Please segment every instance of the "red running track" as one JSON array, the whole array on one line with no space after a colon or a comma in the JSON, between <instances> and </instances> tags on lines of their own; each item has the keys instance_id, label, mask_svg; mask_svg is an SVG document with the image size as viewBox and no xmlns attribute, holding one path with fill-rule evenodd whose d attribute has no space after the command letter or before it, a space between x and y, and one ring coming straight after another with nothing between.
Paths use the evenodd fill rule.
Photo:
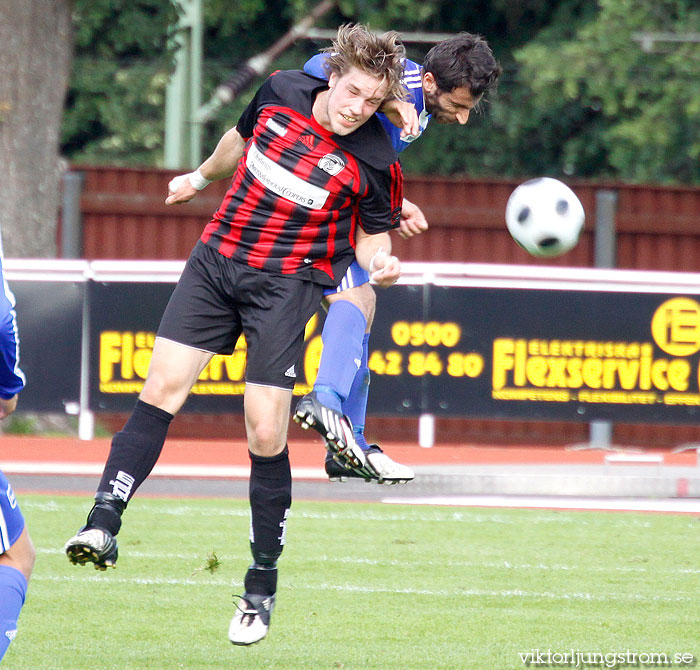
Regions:
<instances>
[{"instance_id":1,"label":"red running track","mask_svg":"<svg viewBox=\"0 0 700 670\"><path fill-rule=\"evenodd\" d=\"M594 449L582 450L548 446L502 446L438 445L426 449L415 445L384 443L383 448L393 459L411 466L489 464L526 464L589 465L604 464L606 452ZM0 462L67 463L105 463L111 441L107 438L84 441L77 438L1 435L0 440ZM210 440L172 439L166 442L159 464L166 465L247 466L248 462L247 444L242 440ZM307 441L297 440L290 442L290 460L293 468L321 468L323 464L324 450L320 439ZM675 454L667 450L647 451L643 455L661 455L665 466L693 466L697 464L697 454L691 450Z\"/></svg>"}]
</instances>

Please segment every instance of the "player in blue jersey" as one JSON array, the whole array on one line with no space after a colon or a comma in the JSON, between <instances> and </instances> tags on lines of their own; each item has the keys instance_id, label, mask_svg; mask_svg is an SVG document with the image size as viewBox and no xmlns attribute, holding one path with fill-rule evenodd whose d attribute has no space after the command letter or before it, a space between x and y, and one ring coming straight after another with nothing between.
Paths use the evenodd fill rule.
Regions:
<instances>
[{"instance_id":1,"label":"player in blue jersey","mask_svg":"<svg viewBox=\"0 0 700 670\"><path fill-rule=\"evenodd\" d=\"M0 661L17 633L17 621L24 602L28 583L34 565L35 553L13 490L4 474L0 470ZM19 343L14 306L14 297L4 279L2 271L2 245L0 240L0 327L0 420L16 409L18 393L24 388L25 378L18 365L19 357Z\"/></svg>"},{"instance_id":2,"label":"player in blue jersey","mask_svg":"<svg viewBox=\"0 0 700 670\"><path fill-rule=\"evenodd\" d=\"M325 439L332 427L326 425L323 419L325 407L345 414L352 424L356 442L364 451L376 474L364 478L387 484L406 483L415 477L410 467L395 462L375 444L368 444L363 433L369 389L368 342L377 299L369 282L369 275L356 262L351 265L337 290L326 290L324 294L329 307L322 335L323 349L318 375L312 392L300 400L293 418L304 427L314 427ZM389 101L378 115L397 152L403 151L422 134L431 120L439 124L466 124L471 112L486 92L493 88L502 71L484 38L464 32L437 44L427 53L423 66L405 58L403 83L407 96L405 101ZM428 224L419 208L404 198L399 234L406 239L427 230ZM334 461L329 450L324 467L331 480L343 481L348 477L362 477L360 473L349 469ZM308 60L303 69L308 73L319 78L328 78L324 66L329 49Z\"/></svg>"}]
</instances>

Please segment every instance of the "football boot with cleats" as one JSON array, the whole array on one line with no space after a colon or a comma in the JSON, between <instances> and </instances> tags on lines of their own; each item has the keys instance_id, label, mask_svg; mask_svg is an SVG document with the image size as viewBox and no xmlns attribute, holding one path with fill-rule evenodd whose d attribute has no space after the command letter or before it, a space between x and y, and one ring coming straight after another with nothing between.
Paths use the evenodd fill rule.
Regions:
<instances>
[{"instance_id":1,"label":"football boot with cleats","mask_svg":"<svg viewBox=\"0 0 700 670\"><path fill-rule=\"evenodd\" d=\"M330 480L342 482L352 478L363 478L367 481L373 481L379 484L391 485L408 483L414 479L415 475L412 469L394 461L376 444L372 444L363 452L375 473L372 477L363 477L354 470L344 467L331 458L326 458L325 468Z\"/></svg>"},{"instance_id":2,"label":"football boot with cleats","mask_svg":"<svg viewBox=\"0 0 700 670\"><path fill-rule=\"evenodd\" d=\"M267 634L270 624L271 614L274 608L275 600L275 595L261 595L244 593L244 596L234 596L240 599L236 605L236 612L230 623L228 637L232 644L242 646L253 644L263 639Z\"/></svg>"},{"instance_id":3,"label":"football boot with cleats","mask_svg":"<svg viewBox=\"0 0 700 670\"><path fill-rule=\"evenodd\" d=\"M352 425L348 417L322 404L318 399L316 393L312 391L301 399L297 405L294 416L294 421L304 429L312 428L318 432L323 438L328 451L330 451L334 460L343 467L353 470L357 476L366 479L371 479L376 476L372 466L368 461L363 451L354 439Z\"/></svg>"},{"instance_id":4,"label":"football boot with cleats","mask_svg":"<svg viewBox=\"0 0 700 670\"><path fill-rule=\"evenodd\" d=\"M114 568L118 557L118 549L116 539L106 530L94 527L84 527L64 545L64 549L70 562L77 565L84 565L88 563L94 563L95 569L104 571L109 567Z\"/></svg>"}]
</instances>

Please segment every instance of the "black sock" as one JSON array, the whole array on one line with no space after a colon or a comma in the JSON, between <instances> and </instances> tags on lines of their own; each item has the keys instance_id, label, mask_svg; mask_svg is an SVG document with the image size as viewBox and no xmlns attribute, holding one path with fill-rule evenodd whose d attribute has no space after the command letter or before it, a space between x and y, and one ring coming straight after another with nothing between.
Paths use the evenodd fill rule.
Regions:
<instances>
[{"instance_id":1,"label":"black sock","mask_svg":"<svg viewBox=\"0 0 700 670\"><path fill-rule=\"evenodd\" d=\"M244 585L245 593L261 595L266 596L276 594L278 572L276 567L264 569L254 564L248 568L244 581Z\"/></svg>"},{"instance_id":2,"label":"black sock","mask_svg":"<svg viewBox=\"0 0 700 670\"><path fill-rule=\"evenodd\" d=\"M112 494L98 491L95 495L95 503L88 515L85 527L90 528L96 527L107 531L114 536L119 532L121 525L121 515L126 507L126 503Z\"/></svg>"},{"instance_id":3,"label":"black sock","mask_svg":"<svg viewBox=\"0 0 700 670\"><path fill-rule=\"evenodd\" d=\"M97 492L96 498L98 502L91 512L88 521L88 525L104 528L116 535L121 524L120 516L127 503L152 470L160 455L173 414L137 399L136 405L130 417L122 430L114 435L110 451Z\"/></svg>"},{"instance_id":4,"label":"black sock","mask_svg":"<svg viewBox=\"0 0 700 670\"><path fill-rule=\"evenodd\" d=\"M251 472L249 486L249 494L251 509L251 549L254 561L246 576L246 591L268 596L275 592L277 575L276 566L277 559L281 555L285 541L286 521L291 504L292 479L287 446L281 453L273 457L263 457L250 454L251 464Z\"/></svg>"}]
</instances>

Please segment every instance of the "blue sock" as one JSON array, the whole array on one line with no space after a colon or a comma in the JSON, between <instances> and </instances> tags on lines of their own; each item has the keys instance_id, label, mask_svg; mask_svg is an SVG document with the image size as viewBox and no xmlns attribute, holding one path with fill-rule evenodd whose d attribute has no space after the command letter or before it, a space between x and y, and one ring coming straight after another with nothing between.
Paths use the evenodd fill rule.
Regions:
<instances>
[{"instance_id":1,"label":"blue sock","mask_svg":"<svg viewBox=\"0 0 700 670\"><path fill-rule=\"evenodd\" d=\"M320 402L341 413L342 403L349 395L357 370L361 365L363 336L366 328L366 320L359 308L345 300L339 300L330 305L322 333L323 349L318 374L313 388Z\"/></svg>"},{"instance_id":2,"label":"blue sock","mask_svg":"<svg viewBox=\"0 0 700 670\"><path fill-rule=\"evenodd\" d=\"M5 565L0 565L0 661L17 633L17 622L20 611L24 603L27 587L27 581L23 574L15 568Z\"/></svg>"},{"instance_id":3,"label":"blue sock","mask_svg":"<svg viewBox=\"0 0 700 670\"><path fill-rule=\"evenodd\" d=\"M364 429L369 390L370 378L370 371L368 367L368 343L370 334L365 332L362 343L363 347L361 361L361 365L356 374L352 384L350 392L345 402L343 402L342 410L351 420L353 427L355 440L364 451L369 448L364 435Z\"/></svg>"}]
</instances>

